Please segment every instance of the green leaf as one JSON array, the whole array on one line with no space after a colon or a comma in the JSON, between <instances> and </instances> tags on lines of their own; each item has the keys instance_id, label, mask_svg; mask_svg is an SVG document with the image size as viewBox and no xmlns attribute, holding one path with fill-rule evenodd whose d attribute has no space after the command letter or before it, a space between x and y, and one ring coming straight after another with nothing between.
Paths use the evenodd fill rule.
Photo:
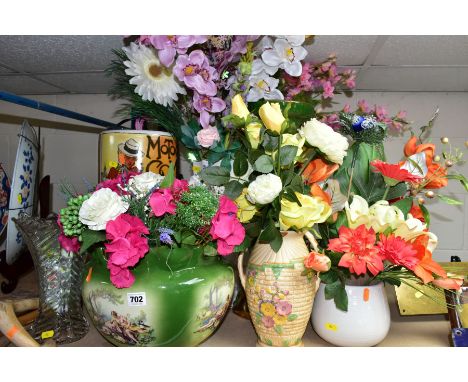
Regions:
<instances>
[{"instance_id":1,"label":"green leaf","mask_svg":"<svg viewBox=\"0 0 468 382\"><path fill-rule=\"evenodd\" d=\"M270 156L266 155L262 155L255 161L254 166L255 170L262 173L269 173L274 170L273 169L273 162Z\"/></svg>"},{"instance_id":2,"label":"green leaf","mask_svg":"<svg viewBox=\"0 0 468 382\"><path fill-rule=\"evenodd\" d=\"M445 195L437 194L437 197L444 202L450 205L463 205L463 202L459 200L452 198L449 197Z\"/></svg>"},{"instance_id":3,"label":"green leaf","mask_svg":"<svg viewBox=\"0 0 468 382\"><path fill-rule=\"evenodd\" d=\"M239 177L245 174L248 170L248 162L245 153L244 154L241 150L237 151L234 158L233 169L234 174Z\"/></svg>"},{"instance_id":4,"label":"green leaf","mask_svg":"<svg viewBox=\"0 0 468 382\"><path fill-rule=\"evenodd\" d=\"M230 114L222 118L223 123L226 127L228 123L232 123L235 127L243 127L245 124L245 119L233 114Z\"/></svg>"},{"instance_id":5,"label":"green leaf","mask_svg":"<svg viewBox=\"0 0 468 382\"><path fill-rule=\"evenodd\" d=\"M319 276L321 280L322 281L327 284L332 284L336 282L339 278L338 274L335 270L331 269L329 271L320 273Z\"/></svg>"},{"instance_id":6,"label":"green leaf","mask_svg":"<svg viewBox=\"0 0 468 382\"><path fill-rule=\"evenodd\" d=\"M183 236L181 243L187 245L195 245L197 239L194 235L190 234L184 237Z\"/></svg>"},{"instance_id":7,"label":"green leaf","mask_svg":"<svg viewBox=\"0 0 468 382\"><path fill-rule=\"evenodd\" d=\"M335 295L334 300L335 304L337 308L343 311L348 311L348 297L344 286L341 287L343 288L338 289Z\"/></svg>"},{"instance_id":8,"label":"green leaf","mask_svg":"<svg viewBox=\"0 0 468 382\"><path fill-rule=\"evenodd\" d=\"M264 137L262 145L267 152L273 152L277 150L279 142L279 137L275 137L268 134L264 134Z\"/></svg>"},{"instance_id":9,"label":"green leaf","mask_svg":"<svg viewBox=\"0 0 468 382\"><path fill-rule=\"evenodd\" d=\"M340 211L338 214L337 221L336 219L335 225L336 229L338 229L342 226L344 225L344 226L348 227L347 215L346 215L345 211Z\"/></svg>"},{"instance_id":10,"label":"green leaf","mask_svg":"<svg viewBox=\"0 0 468 382\"><path fill-rule=\"evenodd\" d=\"M397 207L398 208L403 212L405 219L406 219L409 212L411 208L413 203L413 199L411 197L407 197L407 198L402 199L392 204L392 205Z\"/></svg>"},{"instance_id":11,"label":"green leaf","mask_svg":"<svg viewBox=\"0 0 468 382\"><path fill-rule=\"evenodd\" d=\"M207 157L207 158L209 165L212 165L217 162L221 160L225 157L225 152L222 152L210 151Z\"/></svg>"},{"instance_id":12,"label":"green leaf","mask_svg":"<svg viewBox=\"0 0 468 382\"><path fill-rule=\"evenodd\" d=\"M431 220L430 214L428 210L423 204L419 204L419 206L422 212L425 222L426 223L428 228L429 228Z\"/></svg>"},{"instance_id":13,"label":"green leaf","mask_svg":"<svg viewBox=\"0 0 468 382\"><path fill-rule=\"evenodd\" d=\"M297 319L298 315L296 314L290 314L289 316L288 314L288 318L287 316L288 321L293 321Z\"/></svg>"},{"instance_id":14,"label":"green leaf","mask_svg":"<svg viewBox=\"0 0 468 382\"><path fill-rule=\"evenodd\" d=\"M225 187L225 195L232 200L235 200L242 193L243 189L243 185L237 181L235 180L231 180Z\"/></svg>"},{"instance_id":15,"label":"green leaf","mask_svg":"<svg viewBox=\"0 0 468 382\"><path fill-rule=\"evenodd\" d=\"M280 176L283 186L284 187L288 186L291 182L293 179L295 175L294 169L290 169L290 170L281 171L281 175Z\"/></svg>"},{"instance_id":16,"label":"green leaf","mask_svg":"<svg viewBox=\"0 0 468 382\"><path fill-rule=\"evenodd\" d=\"M172 186L174 182L175 178L175 172L174 165L171 161L167 174L163 180L160 185L160 188L168 188Z\"/></svg>"},{"instance_id":17,"label":"green leaf","mask_svg":"<svg viewBox=\"0 0 468 382\"><path fill-rule=\"evenodd\" d=\"M271 242L276 237L278 230L275 226L273 221L270 221L266 227L262 231L259 237L259 241L266 243Z\"/></svg>"},{"instance_id":18,"label":"green leaf","mask_svg":"<svg viewBox=\"0 0 468 382\"><path fill-rule=\"evenodd\" d=\"M230 155L225 155L220 164L220 166L228 170L230 174L232 167L231 162Z\"/></svg>"},{"instance_id":19,"label":"green leaf","mask_svg":"<svg viewBox=\"0 0 468 382\"><path fill-rule=\"evenodd\" d=\"M391 187L387 195L387 200L390 200L397 199L405 195L407 191L407 187L406 183L400 183L395 186Z\"/></svg>"},{"instance_id":20,"label":"green leaf","mask_svg":"<svg viewBox=\"0 0 468 382\"><path fill-rule=\"evenodd\" d=\"M201 172L201 177L204 182L210 185L219 186L225 185L229 182L230 178L230 171L223 167L212 166L205 169Z\"/></svg>"},{"instance_id":21,"label":"green leaf","mask_svg":"<svg viewBox=\"0 0 468 382\"><path fill-rule=\"evenodd\" d=\"M256 238L260 235L261 231L261 226L259 222L253 222L245 225L246 234L252 238Z\"/></svg>"},{"instance_id":22,"label":"green leaf","mask_svg":"<svg viewBox=\"0 0 468 382\"><path fill-rule=\"evenodd\" d=\"M339 289L343 287L342 285L341 280L338 279L331 283L327 283L324 290L326 299L333 299L338 292Z\"/></svg>"},{"instance_id":23,"label":"green leaf","mask_svg":"<svg viewBox=\"0 0 468 382\"><path fill-rule=\"evenodd\" d=\"M99 242L102 242L106 240L106 235L104 231L97 231L86 229L82 231L82 242L79 253L82 254L86 252L91 246Z\"/></svg>"},{"instance_id":24,"label":"green leaf","mask_svg":"<svg viewBox=\"0 0 468 382\"><path fill-rule=\"evenodd\" d=\"M204 255L209 256L217 256L218 252L217 254L217 249L210 245L206 245L203 250Z\"/></svg>"},{"instance_id":25,"label":"green leaf","mask_svg":"<svg viewBox=\"0 0 468 382\"><path fill-rule=\"evenodd\" d=\"M280 148L280 162L281 166L288 166L292 164L297 154L297 146L290 145L286 145Z\"/></svg>"},{"instance_id":26,"label":"green leaf","mask_svg":"<svg viewBox=\"0 0 468 382\"><path fill-rule=\"evenodd\" d=\"M445 177L448 179L452 179L459 180L460 182L467 192L468 192L468 181L466 177L464 175L460 174L450 174Z\"/></svg>"}]
</instances>

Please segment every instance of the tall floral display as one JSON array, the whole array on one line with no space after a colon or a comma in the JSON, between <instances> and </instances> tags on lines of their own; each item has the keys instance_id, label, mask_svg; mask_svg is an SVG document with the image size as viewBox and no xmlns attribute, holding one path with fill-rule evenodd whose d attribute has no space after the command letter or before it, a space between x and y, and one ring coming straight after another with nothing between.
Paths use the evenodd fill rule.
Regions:
<instances>
[{"instance_id":1,"label":"tall floral display","mask_svg":"<svg viewBox=\"0 0 468 382\"><path fill-rule=\"evenodd\" d=\"M348 287L357 284L366 288L364 301L374 301L372 287L380 283L422 285L458 289L462 280L446 273L431 257L438 238L429 230L430 216L422 198L437 198L452 205L459 202L439 192L451 178L460 181L467 190L467 179L450 170L461 158L460 151L452 150L436 155L435 145L423 142L433 126L434 119L416 136L412 135L403 149L405 157L400 163L387 163L383 144L389 134L402 134L409 128L403 110L391 117L384 107L359 100L355 108L347 103L342 110L334 110L332 101L337 94L350 94L356 83L353 70L339 70L334 55L319 63L307 56L313 49L313 36L178 36L129 36L108 71L117 80L109 93L124 101L121 112L134 118L138 127L158 126L176 137L187 159L192 163L193 174L189 181L174 179L172 173L163 180L147 173L123 175L100 184L92 194L72 199L59 218L63 228L62 244L94 251L84 292L86 305L100 331L114 343L141 344L198 344L218 326L232 296L232 270L218 272L208 292L191 290L178 304L188 304L189 298L207 301L184 310L181 319L200 324L175 342L169 339L177 328L144 322L163 317L155 311L164 306L166 313L180 308L168 302L177 295L173 277L196 263L204 270L223 267L210 256L249 251L246 270L240 256L239 271L260 346L300 346L316 295L316 307L329 302L352 322ZM148 271L153 267L161 270L156 276L169 279L164 286L167 296L148 292L142 297L140 280L156 280ZM153 309L151 314L127 309L120 313L111 306L142 306L130 301L132 296ZM118 288L91 289L92 278L100 283L109 282ZM330 322L314 324L317 332ZM125 296L115 291L130 288ZM385 336L387 328L383 327L379 337Z\"/></svg>"}]
</instances>

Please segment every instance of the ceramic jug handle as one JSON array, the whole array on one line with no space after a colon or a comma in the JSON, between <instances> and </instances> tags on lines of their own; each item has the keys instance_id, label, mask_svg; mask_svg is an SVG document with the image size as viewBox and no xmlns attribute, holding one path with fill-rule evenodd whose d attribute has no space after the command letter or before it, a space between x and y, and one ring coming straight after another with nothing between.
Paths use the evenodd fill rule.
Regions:
<instances>
[{"instance_id":1,"label":"ceramic jug handle","mask_svg":"<svg viewBox=\"0 0 468 382\"><path fill-rule=\"evenodd\" d=\"M242 286L244 289L245 291L245 283L246 279L245 274L243 268L243 263L244 253L241 253L238 258L238 267L239 275Z\"/></svg>"},{"instance_id":2,"label":"ceramic jug handle","mask_svg":"<svg viewBox=\"0 0 468 382\"><path fill-rule=\"evenodd\" d=\"M318 252L319 251L318 246L318 244L315 238L312 234L311 232L307 231L306 230L305 235L311 244L314 250L314 251Z\"/></svg>"}]
</instances>

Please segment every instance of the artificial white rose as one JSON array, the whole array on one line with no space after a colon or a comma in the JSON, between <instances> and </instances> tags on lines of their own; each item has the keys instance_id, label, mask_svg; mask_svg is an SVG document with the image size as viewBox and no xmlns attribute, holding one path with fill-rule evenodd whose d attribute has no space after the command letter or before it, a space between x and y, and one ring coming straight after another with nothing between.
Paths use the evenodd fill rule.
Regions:
<instances>
[{"instance_id":1,"label":"artificial white rose","mask_svg":"<svg viewBox=\"0 0 468 382\"><path fill-rule=\"evenodd\" d=\"M411 214L407 214L407 219L399 224L394 232L395 236L401 236L405 241L410 241L423 234L427 234L426 228L427 228L426 224L425 224L418 219L414 218Z\"/></svg>"},{"instance_id":2,"label":"artificial white rose","mask_svg":"<svg viewBox=\"0 0 468 382\"><path fill-rule=\"evenodd\" d=\"M340 165L343 163L343 158L346 156L349 145L347 138L336 132L330 127L314 118L302 125L301 134L305 135L305 138L308 144L319 149L322 153L326 155L329 160Z\"/></svg>"},{"instance_id":3,"label":"artificial white rose","mask_svg":"<svg viewBox=\"0 0 468 382\"><path fill-rule=\"evenodd\" d=\"M108 188L103 188L94 192L89 199L85 200L82 205L79 212L79 220L91 230L104 230L108 221L113 220L121 214L127 211L129 206L119 195Z\"/></svg>"},{"instance_id":4,"label":"artificial white rose","mask_svg":"<svg viewBox=\"0 0 468 382\"><path fill-rule=\"evenodd\" d=\"M265 174L259 176L248 186L248 190L247 199L253 203L258 204L267 204L272 202L279 194L283 188L281 179L277 175L271 174Z\"/></svg>"},{"instance_id":5,"label":"artificial white rose","mask_svg":"<svg viewBox=\"0 0 468 382\"><path fill-rule=\"evenodd\" d=\"M354 229L363 224L365 224L368 229L370 225L369 212L369 207L367 201L359 195L354 195L352 203L350 204L346 201L345 205L345 209L347 217L349 229L350 228Z\"/></svg>"},{"instance_id":6,"label":"artificial white rose","mask_svg":"<svg viewBox=\"0 0 468 382\"><path fill-rule=\"evenodd\" d=\"M153 187L162 182L164 178L162 175L156 174L152 172L146 172L135 176L130 179L128 183L130 190L134 192L135 194L143 196L149 193L149 192Z\"/></svg>"},{"instance_id":7,"label":"artificial white rose","mask_svg":"<svg viewBox=\"0 0 468 382\"><path fill-rule=\"evenodd\" d=\"M387 200L380 200L374 204L369 208L370 224L376 233L384 232L388 228L395 229L399 225L405 221L404 214L400 209L395 206L390 206Z\"/></svg>"}]
</instances>

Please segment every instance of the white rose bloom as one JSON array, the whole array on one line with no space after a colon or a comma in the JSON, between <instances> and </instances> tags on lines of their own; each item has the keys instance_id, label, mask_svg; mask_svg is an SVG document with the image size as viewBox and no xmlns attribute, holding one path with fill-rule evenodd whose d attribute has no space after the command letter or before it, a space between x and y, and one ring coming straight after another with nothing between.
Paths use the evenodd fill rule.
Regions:
<instances>
[{"instance_id":1,"label":"white rose bloom","mask_svg":"<svg viewBox=\"0 0 468 382\"><path fill-rule=\"evenodd\" d=\"M349 228L353 229L365 223L366 227L370 227L369 211L369 207L367 201L359 195L354 195L351 205L346 201L345 205L345 209L347 217Z\"/></svg>"},{"instance_id":2,"label":"white rose bloom","mask_svg":"<svg viewBox=\"0 0 468 382\"><path fill-rule=\"evenodd\" d=\"M128 185L131 191L140 196L144 196L155 186L161 182L165 178L161 175L150 172L146 172L135 176L129 180Z\"/></svg>"},{"instance_id":3,"label":"white rose bloom","mask_svg":"<svg viewBox=\"0 0 468 382\"><path fill-rule=\"evenodd\" d=\"M301 134L303 134L308 144L319 149L322 153L326 155L329 160L340 165L343 163L343 159L346 155L349 144L347 138L336 132L330 127L314 118L304 124L301 130Z\"/></svg>"},{"instance_id":4,"label":"white rose bloom","mask_svg":"<svg viewBox=\"0 0 468 382\"><path fill-rule=\"evenodd\" d=\"M279 194L283 188L281 179L277 175L271 174L265 174L259 176L248 186L248 190L247 199L253 203L258 204L267 204L272 202Z\"/></svg>"},{"instance_id":5,"label":"white rose bloom","mask_svg":"<svg viewBox=\"0 0 468 382\"><path fill-rule=\"evenodd\" d=\"M388 228L395 229L399 225L405 221L404 214L400 209L395 206L390 206L387 200L381 200L373 204L369 209L370 223L375 232L379 233L384 231Z\"/></svg>"},{"instance_id":6,"label":"white rose bloom","mask_svg":"<svg viewBox=\"0 0 468 382\"><path fill-rule=\"evenodd\" d=\"M83 202L79 212L79 220L91 230L104 230L108 221L113 220L121 214L127 211L129 206L119 195L108 188L103 188L94 192L89 199Z\"/></svg>"},{"instance_id":7,"label":"white rose bloom","mask_svg":"<svg viewBox=\"0 0 468 382\"><path fill-rule=\"evenodd\" d=\"M427 234L428 233L424 230L428 227L418 219L414 218L411 214L408 214L406 221L401 222L396 228L394 235L402 237L405 241L410 241L423 234Z\"/></svg>"}]
</instances>

